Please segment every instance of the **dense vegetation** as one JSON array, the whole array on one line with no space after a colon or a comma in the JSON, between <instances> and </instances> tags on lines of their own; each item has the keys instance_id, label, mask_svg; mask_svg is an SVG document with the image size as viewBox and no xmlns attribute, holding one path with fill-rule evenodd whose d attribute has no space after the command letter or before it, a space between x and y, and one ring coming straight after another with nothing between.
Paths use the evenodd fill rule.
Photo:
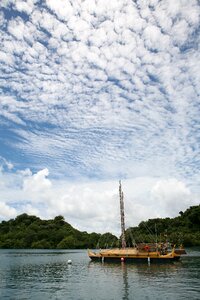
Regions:
<instances>
[{"instance_id":1,"label":"dense vegetation","mask_svg":"<svg viewBox=\"0 0 200 300\"><path fill-rule=\"evenodd\" d=\"M94 248L98 247L102 248L115 246L119 246L119 241L116 236L112 235L111 233L99 234L94 232L90 234L86 232L79 231L66 222L62 216L58 216L51 220L42 220L35 216L30 216L26 214L22 214L8 221L2 221L0 224L0 248L44 248L48 249L53 248L61 249L84 248ZM200 245L200 205L191 207L184 212L180 212L178 217L174 218L164 218L150 219L147 221L140 223L138 227L131 227L126 230L126 236L127 244L131 246L135 242L151 242L167 240L173 243L178 244L182 243L186 246Z\"/></svg>"},{"instance_id":2,"label":"dense vegetation","mask_svg":"<svg viewBox=\"0 0 200 300\"><path fill-rule=\"evenodd\" d=\"M72 249L87 248L106 247L104 246L111 247L112 243L116 243L118 239L110 233L101 234L95 233L88 234L87 232L81 232L77 230L67 223L62 216L58 216L51 220L42 220L35 216L30 216L26 214L23 214L18 216L14 219L7 221L2 221L0 224L0 248L19 248L56 249Z\"/></svg>"},{"instance_id":3,"label":"dense vegetation","mask_svg":"<svg viewBox=\"0 0 200 300\"><path fill-rule=\"evenodd\" d=\"M167 240L174 244L178 245L183 244L186 246L200 246L200 205L196 206L192 206L184 212L179 212L179 216L174 218L162 218L150 219L146 221L141 222L138 227L134 227L126 229L126 239L129 244L140 242L146 242L165 241Z\"/></svg>"}]
</instances>

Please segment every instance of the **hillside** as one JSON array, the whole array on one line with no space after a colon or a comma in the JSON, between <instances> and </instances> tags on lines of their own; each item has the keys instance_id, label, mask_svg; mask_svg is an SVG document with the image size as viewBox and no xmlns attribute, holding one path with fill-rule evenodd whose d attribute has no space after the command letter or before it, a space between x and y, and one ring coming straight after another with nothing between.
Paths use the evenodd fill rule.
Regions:
<instances>
[{"instance_id":1,"label":"hillside","mask_svg":"<svg viewBox=\"0 0 200 300\"><path fill-rule=\"evenodd\" d=\"M179 212L179 216L172 218L162 218L150 219L146 221L141 222L137 227L131 227L126 230L126 239L128 244L132 244L135 240L136 243L140 241L147 242L152 242L159 241L163 241L167 240L176 245L180 244L184 244L186 246L200 246L200 205L196 206L192 206L184 212Z\"/></svg>"},{"instance_id":2,"label":"hillside","mask_svg":"<svg viewBox=\"0 0 200 300\"><path fill-rule=\"evenodd\" d=\"M41 220L39 217L22 214L8 221L2 221L0 224L0 248L18 248L59 249L67 249L94 248L99 247L101 248L119 246L119 241L116 236L112 235L111 233L99 234L94 232L90 234L86 232L82 232L74 228L68 223L65 221L63 216L58 216L50 220ZM179 244L183 243L186 246L195 246L200 245L200 205L190 207L184 212L180 212L178 217L172 218L161 218L151 219L142 222L136 227L131 227L126 230L126 235L127 245L130 246L135 242L151 242L168 240L172 243Z\"/></svg>"},{"instance_id":3,"label":"hillside","mask_svg":"<svg viewBox=\"0 0 200 300\"><path fill-rule=\"evenodd\" d=\"M34 216L30 216L26 214L23 214L18 216L14 219L7 221L2 221L0 224L0 248L26 248L49 249L71 249L88 248L104 247L107 243L110 247L112 243L116 243L117 239L115 236L110 233L101 234L95 233L88 234L87 232L82 232L72 227L69 223L65 222L64 217L58 216L51 220L42 220L38 217Z\"/></svg>"}]
</instances>

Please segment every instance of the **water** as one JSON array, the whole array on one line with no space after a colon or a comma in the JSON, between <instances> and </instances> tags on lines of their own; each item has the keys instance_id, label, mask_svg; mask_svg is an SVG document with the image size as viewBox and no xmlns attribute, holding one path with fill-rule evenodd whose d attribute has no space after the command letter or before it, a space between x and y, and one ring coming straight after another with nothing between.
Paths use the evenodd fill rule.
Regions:
<instances>
[{"instance_id":1,"label":"water","mask_svg":"<svg viewBox=\"0 0 200 300\"><path fill-rule=\"evenodd\" d=\"M180 262L169 264L152 265L148 266L147 262L143 264L130 264L120 263L116 264L108 263L91 262L87 256L87 250L0 250L0 299L25 300L29 299L40 300L53 299L86 300L112 300L121 299L125 300L152 299L191 299L200 299L200 249L188 250L188 256L183 258ZM72 259L72 266L67 263L68 259Z\"/></svg>"}]
</instances>

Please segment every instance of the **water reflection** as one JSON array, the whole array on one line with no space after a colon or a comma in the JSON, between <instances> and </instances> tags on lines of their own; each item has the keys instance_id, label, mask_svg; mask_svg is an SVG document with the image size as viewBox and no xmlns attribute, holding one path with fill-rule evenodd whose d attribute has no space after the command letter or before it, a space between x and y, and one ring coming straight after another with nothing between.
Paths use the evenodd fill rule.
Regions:
<instances>
[{"instance_id":1,"label":"water reflection","mask_svg":"<svg viewBox=\"0 0 200 300\"><path fill-rule=\"evenodd\" d=\"M121 264L121 265L123 277L123 283L124 287L123 288L124 292L123 297L122 299L125 300L129 300L129 289L128 276L127 267L123 261Z\"/></svg>"},{"instance_id":2,"label":"water reflection","mask_svg":"<svg viewBox=\"0 0 200 300\"><path fill-rule=\"evenodd\" d=\"M112 263L90 262L88 267L93 269L93 272L99 274L99 277L103 278L102 273L106 278L108 284L111 277L112 281L119 286L120 298L118 294L118 299L129 300L133 299L133 293L135 294L134 299L142 299L141 293L143 293L145 298L152 286L155 290L151 291L151 296L147 299L153 299L153 295L157 298L155 291L158 289L162 289L163 285L165 285L166 291L166 295L164 294L161 296L165 297L169 291L168 283L178 277L178 273L182 265L181 263L157 264L140 263L130 264L126 264L125 262L117 263Z\"/></svg>"}]
</instances>

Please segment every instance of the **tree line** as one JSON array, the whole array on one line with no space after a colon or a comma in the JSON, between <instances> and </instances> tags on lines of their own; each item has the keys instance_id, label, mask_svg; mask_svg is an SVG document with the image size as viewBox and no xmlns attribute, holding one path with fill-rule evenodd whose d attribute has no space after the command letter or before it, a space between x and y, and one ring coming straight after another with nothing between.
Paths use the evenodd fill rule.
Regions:
<instances>
[{"instance_id":1,"label":"tree line","mask_svg":"<svg viewBox=\"0 0 200 300\"><path fill-rule=\"evenodd\" d=\"M33 248L34 249L76 249L97 248L120 247L120 240L110 232L102 234L93 232L93 233L82 232L74 228L68 223L65 220L63 216L57 216L53 219L47 220L42 220L36 216L28 215L24 213L8 221L2 221L0 224L0 248L25 249ZM181 211L177 217L173 218L161 218L151 219L142 222L136 227L131 227L126 230L126 236L127 246L131 246L136 243L146 242L158 242L167 240L177 245L182 243L186 246L191 246L200 245L200 205L190 207L184 212Z\"/></svg>"},{"instance_id":2,"label":"tree line","mask_svg":"<svg viewBox=\"0 0 200 300\"><path fill-rule=\"evenodd\" d=\"M39 217L28 215L25 213L18 216L14 219L7 221L2 221L0 224L0 248L15 249L27 249L31 248L36 249L77 249L90 248L103 247L106 245L110 247L112 240L115 245L118 238L110 233L101 234L93 232L93 233L82 232L74 228L68 223L65 221L63 216L57 216L53 219L47 220L41 220Z\"/></svg>"},{"instance_id":3,"label":"tree line","mask_svg":"<svg viewBox=\"0 0 200 300\"><path fill-rule=\"evenodd\" d=\"M169 241L170 243L178 245L182 244L185 246L200 246L200 205L197 206L192 206L184 212L180 211L178 216L174 218L158 218L150 219L147 221L143 221L136 227L131 227L126 230L126 238L128 245L140 242L149 243Z\"/></svg>"}]
</instances>

